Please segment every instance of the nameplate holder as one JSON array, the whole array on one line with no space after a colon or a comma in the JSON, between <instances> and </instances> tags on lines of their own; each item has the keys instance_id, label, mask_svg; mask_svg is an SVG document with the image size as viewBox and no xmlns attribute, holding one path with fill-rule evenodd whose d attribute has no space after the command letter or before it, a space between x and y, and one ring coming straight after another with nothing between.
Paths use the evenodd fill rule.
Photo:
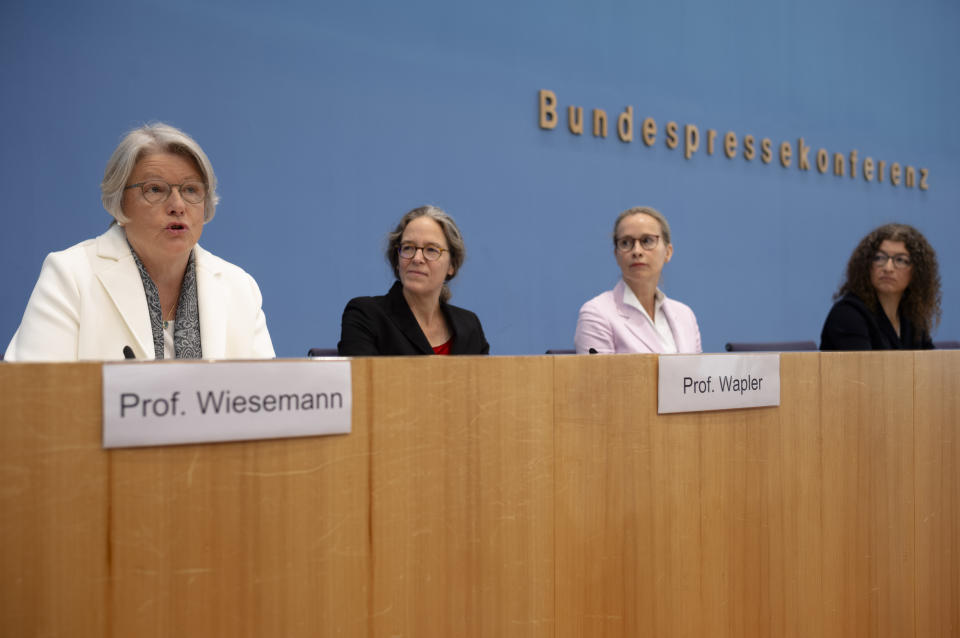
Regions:
<instances>
[{"instance_id":1,"label":"nameplate holder","mask_svg":"<svg viewBox=\"0 0 960 638\"><path fill-rule=\"evenodd\" d=\"M350 360L329 360L319 361L198 362L192 363L120 363L103 365L103 447L108 448L147 446L293 437L349 433L351 428L352 397Z\"/></svg>"},{"instance_id":2,"label":"nameplate holder","mask_svg":"<svg viewBox=\"0 0 960 638\"><path fill-rule=\"evenodd\" d=\"M780 406L780 364L779 353L753 354L663 355L659 357L658 392L658 414L774 406Z\"/></svg>"}]
</instances>

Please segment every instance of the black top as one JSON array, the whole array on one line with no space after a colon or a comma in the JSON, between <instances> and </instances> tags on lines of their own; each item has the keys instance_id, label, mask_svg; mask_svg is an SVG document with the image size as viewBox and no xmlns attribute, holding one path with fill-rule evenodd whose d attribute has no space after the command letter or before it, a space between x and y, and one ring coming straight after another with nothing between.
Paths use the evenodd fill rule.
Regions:
<instances>
[{"instance_id":1,"label":"black top","mask_svg":"<svg viewBox=\"0 0 960 638\"><path fill-rule=\"evenodd\" d=\"M900 337L877 301L877 312L870 310L864 302L852 293L848 293L835 303L827 317L822 330L820 350L882 350L905 349L930 349L934 347L929 334L916 331L910 320L900 313Z\"/></svg>"},{"instance_id":2,"label":"black top","mask_svg":"<svg viewBox=\"0 0 960 638\"><path fill-rule=\"evenodd\" d=\"M353 298L346 306L342 318L341 339L337 346L340 356L410 355L433 354L433 350L412 312L403 295L401 283L397 280L386 295L382 296ZM452 335L451 354L489 354L489 348L478 317L471 311L441 302L440 306Z\"/></svg>"}]
</instances>

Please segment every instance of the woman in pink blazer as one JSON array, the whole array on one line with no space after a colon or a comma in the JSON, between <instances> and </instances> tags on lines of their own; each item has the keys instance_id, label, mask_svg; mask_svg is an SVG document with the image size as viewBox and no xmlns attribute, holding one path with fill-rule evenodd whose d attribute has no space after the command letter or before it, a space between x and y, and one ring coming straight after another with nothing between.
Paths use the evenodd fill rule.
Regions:
<instances>
[{"instance_id":1,"label":"woman in pink blazer","mask_svg":"<svg viewBox=\"0 0 960 638\"><path fill-rule=\"evenodd\" d=\"M672 258L673 250L668 221L659 211L648 207L634 207L621 213L615 222L613 238L615 258L622 272L622 278L612 291L607 291L585 303L580 310L575 336L576 353L701 353L700 329L693 311L683 303L667 298L658 286L663 266Z\"/></svg>"}]
</instances>

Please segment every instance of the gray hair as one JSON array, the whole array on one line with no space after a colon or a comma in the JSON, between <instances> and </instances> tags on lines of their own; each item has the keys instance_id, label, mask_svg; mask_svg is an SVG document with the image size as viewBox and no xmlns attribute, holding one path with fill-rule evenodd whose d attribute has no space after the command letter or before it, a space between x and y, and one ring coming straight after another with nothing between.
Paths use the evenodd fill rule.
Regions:
<instances>
[{"instance_id":1,"label":"gray hair","mask_svg":"<svg viewBox=\"0 0 960 638\"><path fill-rule=\"evenodd\" d=\"M184 156L193 160L202 174L202 178L207 187L207 193L204 204L204 223L209 222L214 216L219 197L216 191L217 182L210 161L198 143L186 133L172 126L159 122L154 122L132 130L127 133L113 153L106 166L101 186L102 200L105 209L121 224L129 221L122 209L123 192L138 161L151 154L167 152Z\"/></svg>"},{"instance_id":2,"label":"gray hair","mask_svg":"<svg viewBox=\"0 0 960 638\"><path fill-rule=\"evenodd\" d=\"M658 222L661 228L662 238L665 246L671 244L671 233L669 224L663 214L651 207L641 206L637 206L623 211L616 219L613 231L613 237L614 247L616 247L616 235L619 225L626 217L637 214L644 214L650 216Z\"/></svg>"},{"instance_id":3,"label":"gray hair","mask_svg":"<svg viewBox=\"0 0 960 638\"><path fill-rule=\"evenodd\" d=\"M399 280L399 257L398 252L404 230L410 222L419 217L428 217L439 224L447 242L450 255L450 263L454 270L453 274L446 277L446 281L452 280L456 275L465 259L465 244L460 231L453 219L444 210L428 205L413 209L404 215L394 230L387 237L387 246L385 255L392 268L395 277ZM440 300L445 302L453 295L445 282L441 291Z\"/></svg>"}]
</instances>

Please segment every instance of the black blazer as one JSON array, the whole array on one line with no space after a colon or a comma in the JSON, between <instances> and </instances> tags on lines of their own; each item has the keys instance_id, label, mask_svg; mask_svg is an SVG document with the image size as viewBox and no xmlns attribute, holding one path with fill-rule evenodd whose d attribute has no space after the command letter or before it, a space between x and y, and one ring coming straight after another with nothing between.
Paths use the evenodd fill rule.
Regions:
<instances>
[{"instance_id":1,"label":"black blazer","mask_svg":"<svg viewBox=\"0 0 960 638\"><path fill-rule=\"evenodd\" d=\"M929 334L919 333L908 319L901 314L900 319L901 333L898 337L894 328L877 301L877 312L870 310L862 300L849 292L835 303L827 317L822 330L820 350L881 350L904 349L930 349L934 347Z\"/></svg>"},{"instance_id":2,"label":"black blazer","mask_svg":"<svg viewBox=\"0 0 960 638\"><path fill-rule=\"evenodd\" d=\"M410 355L433 354L433 350L416 320L403 295L401 283L397 280L386 295L382 296L353 298L346 306L342 316L341 338L338 344L338 351L341 356ZM489 349L479 319L473 312L441 302L440 306L452 334L451 354L489 354Z\"/></svg>"}]
</instances>

